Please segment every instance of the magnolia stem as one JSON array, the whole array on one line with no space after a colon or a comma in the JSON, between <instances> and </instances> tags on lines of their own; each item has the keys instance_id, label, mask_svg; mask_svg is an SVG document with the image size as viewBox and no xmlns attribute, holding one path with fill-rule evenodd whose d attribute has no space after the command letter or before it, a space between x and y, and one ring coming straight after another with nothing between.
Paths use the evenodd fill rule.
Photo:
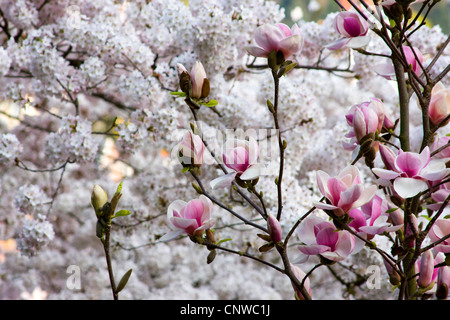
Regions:
<instances>
[{"instance_id":1,"label":"magnolia stem","mask_svg":"<svg viewBox=\"0 0 450 320\"><path fill-rule=\"evenodd\" d=\"M393 55L392 59L394 66L397 83L399 95L400 113L400 139L401 149L406 152L410 150L409 133L409 94L407 89L403 66L401 62Z\"/></svg>"},{"instance_id":2,"label":"magnolia stem","mask_svg":"<svg viewBox=\"0 0 450 320\"><path fill-rule=\"evenodd\" d=\"M114 277L111 259L110 250L110 236L111 226L109 222L105 228L105 232L104 239L102 239L107 265L109 276L112 292L114 300L118 300L118 292L116 291L116 287Z\"/></svg>"},{"instance_id":3,"label":"magnolia stem","mask_svg":"<svg viewBox=\"0 0 450 320\"><path fill-rule=\"evenodd\" d=\"M285 149L282 138L278 120L278 111L279 89L279 78L276 70L272 69L272 74L274 81L274 104L273 102L274 110L273 115L275 127L277 131L278 135L278 142L280 153L280 160L279 173L277 181L278 205L277 220L280 220L283 206L282 189L282 183L284 167L284 149Z\"/></svg>"}]
</instances>

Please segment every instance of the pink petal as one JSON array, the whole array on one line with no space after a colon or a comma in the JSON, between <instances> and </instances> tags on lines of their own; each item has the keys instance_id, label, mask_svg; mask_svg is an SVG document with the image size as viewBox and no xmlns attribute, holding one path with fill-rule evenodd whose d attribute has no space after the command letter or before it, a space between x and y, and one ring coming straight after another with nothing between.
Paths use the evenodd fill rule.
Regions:
<instances>
[{"instance_id":1,"label":"pink petal","mask_svg":"<svg viewBox=\"0 0 450 320\"><path fill-rule=\"evenodd\" d=\"M247 50L246 51L251 55L257 57L263 57L267 58L269 54L269 52L264 49L261 48L256 46L248 46L244 48Z\"/></svg>"},{"instance_id":2,"label":"pink petal","mask_svg":"<svg viewBox=\"0 0 450 320\"><path fill-rule=\"evenodd\" d=\"M278 26L269 24L264 24L256 29L254 34L256 43L261 47L267 51L270 52L274 50L277 51L278 49L278 44L285 36L282 30Z\"/></svg>"},{"instance_id":3,"label":"pink petal","mask_svg":"<svg viewBox=\"0 0 450 320\"><path fill-rule=\"evenodd\" d=\"M330 250L331 249L327 246L319 245L299 245L297 248L303 253L307 255L314 255L321 254L325 252Z\"/></svg>"},{"instance_id":4,"label":"pink petal","mask_svg":"<svg viewBox=\"0 0 450 320\"><path fill-rule=\"evenodd\" d=\"M390 170L383 169L379 168L373 168L372 170L374 174L375 174L382 179L387 180L391 180L396 178L400 176L400 173Z\"/></svg>"},{"instance_id":5,"label":"pink petal","mask_svg":"<svg viewBox=\"0 0 450 320\"><path fill-rule=\"evenodd\" d=\"M299 35L295 35L288 37L280 41L278 45L278 50L280 50L283 54L284 58L287 59L291 56L300 52L302 48L302 37Z\"/></svg>"}]
</instances>

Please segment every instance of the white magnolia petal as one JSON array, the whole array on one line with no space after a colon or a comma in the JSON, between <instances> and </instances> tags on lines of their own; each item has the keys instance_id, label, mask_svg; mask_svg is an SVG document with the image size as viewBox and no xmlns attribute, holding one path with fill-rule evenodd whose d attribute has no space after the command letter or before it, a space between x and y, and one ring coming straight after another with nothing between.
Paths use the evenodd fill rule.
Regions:
<instances>
[{"instance_id":1,"label":"white magnolia petal","mask_svg":"<svg viewBox=\"0 0 450 320\"><path fill-rule=\"evenodd\" d=\"M263 171L266 168L261 164L255 164L251 166L239 177L242 180L252 180L257 178L262 175Z\"/></svg>"},{"instance_id":2,"label":"white magnolia petal","mask_svg":"<svg viewBox=\"0 0 450 320\"><path fill-rule=\"evenodd\" d=\"M351 39L347 44L346 46L350 48L360 48L365 46L370 42L371 38L368 36L359 36L361 37L357 37L351 38Z\"/></svg>"},{"instance_id":3,"label":"white magnolia petal","mask_svg":"<svg viewBox=\"0 0 450 320\"><path fill-rule=\"evenodd\" d=\"M170 241L176 238L182 234L184 233L184 231L180 229L178 229L169 232L157 240L160 242L165 242Z\"/></svg>"},{"instance_id":4,"label":"white magnolia petal","mask_svg":"<svg viewBox=\"0 0 450 320\"><path fill-rule=\"evenodd\" d=\"M221 188L223 188L231 185L235 178L237 173L235 172L231 173L229 173L225 175L215 179L210 182L210 185L212 189Z\"/></svg>"},{"instance_id":5,"label":"white magnolia petal","mask_svg":"<svg viewBox=\"0 0 450 320\"><path fill-rule=\"evenodd\" d=\"M428 189L428 184L424 181L419 179L399 177L395 180L393 185L395 190L399 196L406 199L406 198L410 198L415 196L421 192L422 192Z\"/></svg>"}]
</instances>

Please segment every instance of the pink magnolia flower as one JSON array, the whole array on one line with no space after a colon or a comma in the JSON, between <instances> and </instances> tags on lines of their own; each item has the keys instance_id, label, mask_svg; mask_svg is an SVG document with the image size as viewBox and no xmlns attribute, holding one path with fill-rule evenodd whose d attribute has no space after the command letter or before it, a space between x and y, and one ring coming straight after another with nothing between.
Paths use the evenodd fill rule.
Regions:
<instances>
[{"instance_id":1,"label":"pink magnolia flower","mask_svg":"<svg viewBox=\"0 0 450 320\"><path fill-rule=\"evenodd\" d=\"M183 92L189 95L189 97L196 99L200 99L205 98L209 95L210 88L209 87L209 81L203 66L201 62L196 61L191 69L190 74L187 70L182 64L177 64L177 68L180 80L180 86Z\"/></svg>"},{"instance_id":2,"label":"pink magnolia flower","mask_svg":"<svg viewBox=\"0 0 450 320\"><path fill-rule=\"evenodd\" d=\"M449 144L450 140L450 136L443 136L438 138L436 138L431 147L431 151L433 152ZM434 155L435 158L445 159L450 160L450 146L447 146L447 147L443 149Z\"/></svg>"},{"instance_id":3,"label":"pink magnolia flower","mask_svg":"<svg viewBox=\"0 0 450 320\"><path fill-rule=\"evenodd\" d=\"M390 129L394 127L394 124L386 110L385 105L379 99L373 98L368 101L352 106L347 114L345 115L347 123L352 129L346 134L346 138L350 138L350 142L344 142L343 145L346 150L353 150L358 147L360 139L368 134L377 132L381 133L383 128Z\"/></svg>"},{"instance_id":4,"label":"pink magnolia flower","mask_svg":"<svg viewBox=\"0 0 450 320\"><path fill-rule=\"evenodd\" d=\"M291 264L291 270L293 271L294 275L299 281L300 283L304 282L303 283L304 287L308 293L311 298L312 294L311 296L311 290L309 278L308 278L303 282L303 280L305 278L306 274L301 268L293 264ZM292 285L294 289L296 294L296 298L299 300L305 300L304 296L303 295L299 289L292 283Z\"/></svg>"},{"instance_id":5,"label":"pink magnolia flower","mask_svg":"<svg viewBox=\"0 0 450 320\"><path fill-rule=\"evenodd\" d=\"M344 230L338 231L332 222L320 218L315 216L309 216L299 225L298 233L300 241L304 243L303 245L299 245L298 248L305 256L297 262L304 262L312 255L319 255L324 258L335 262L343 260L352 253L355 247L355 239L350 233Z\"/></svg>"},{"instance_id":6,"label":"pink magnolia flower","mask_svg":"<svg viewBox=\"0 0 450 320\"><path fill-rule=\"evenodd\" d=\"M433 87L431 94L431 97L429 105L429 117L431 121L434 125L438 125L446 119L450 114L450 89L445 88L443 84L440 82Z\"/></svg>"},{"instance_id":7,"label":"pink magnolia flower","mask_svg":"<svg viewBox=\"0 0 450 320\"><path fill-rule=\"evenodd\" d=\"M160 238L160 241L168 241L174 239L182 234L187 234L191 236L201 236L204 231L214 226L215 219L210 218L214 208L210 199L203 195L200 195L199 199L194 199L186 203L185 201L180 200L176 200L169 205L167 212L168 225L174 229Z\"/></svg>"},{"instance_id":8,"label":"pink magnolia flower","mask_svg":"<svg viewBox=\"0 0 450 320\"><path fill-rule=\"evenodd\" d=\"M378 180L380 184L387 186L391 180L394 180L393 185L394 190L401 198L409 198L413 197L429 188L428 181L441 181L446 175L450 173L450 169L445 168L445 162L439 159L435 160L430 160L430 152L429 147L425 147L420 154L412 152L403 152L401 149L396 157L390 149L380 146L380 152L387 169L375 168L371 171L381 179Z\"/></svg>"},{"instance_id":9,"label":"pink magnolia flower","mask_svg":"<svg viewBox=\"0 0 450 320\"><path fill-rule=\"evenodd\" d=\"M326 48L332 50L336 50L340 49L345 46L352 48L360 48L368 44L371 38L367 34L369 27L369 23L362 17L358 13L354 12L344 11L346 12L341 12L335 17L334 22L334 27L338 33L343 37L327 45Z\"/></svg>"},{"instance_id":10,"label":"pink magnolia flower","mask_svg":"<svg viewBox=\"0 0 450 320\"><path fill-rule=\"evenodd\" d=\"M449 195L450 197L450 182L447 182L447 183L440 185L439 189L431 194L431 198L435 201L435 203L429 204L428 203L427 208L431 210L436 211L440 210L446 200ZM446 208L450 208L450 203L447 203Z\"/></svg>"},{"instance_id":11,"label":"pink magnolia flower","mask_svg":"<svg viewBox=\"0 0 450 320\"><path fill-rule=\"evenodd\" d=\"M402 228L402 225L393 225L388 222L389 216L385 211L389 208L384 200L376 194L371 201L364 205L359 209L357 208L353 209L349 212L349 216L354 219L349 224L350 227L354 228L358 235L366 239L371 240L375 236L387 232L394 232Z\"/></svg>"},{"instance_id":12,"label":"pink magnolia flower","mask_svg":"<svg viewBox=\"0 0 450 320\"><path fill-rule=\"evenodd\" d=\"M296 23L290 28L286 25L282 23L276 24L265 24L256 28L254 35L255 41L258 46L247 46L246 49L248 53L256 57L265 57L267 58L272 51L282 51L285 60L291 56L300 52L302 48L302 43L303 39L299 28Z\"/></svg>"},{"instance_id":13,"label":"pink magnolia flower","mask_svg":"<svg viewBox=\"0 0 450 320\"><path fill-rule=\"evenodd\" d=\"M420 66L423 62L423 57L420 51L416 48L411 49L411 47L407 46L402 47L406 60L407 64L412 66L413 72L420 76L422 71ZM394 67L392 63L384 63L374 66L374 71L381 76L389 80L395 80L395 72Z\"/></svg>"},{"instance_id":14,"label":"pink magnolia flower","mask_svg":"<svg viewBox=\"0 0 450 320\"><path fill-rule=\"evenodd\" d=\"M180 162L184 165L193 165L200 166L203 162L205 148L206 148L200 136L194 134L190 131L187 131L184 135L178 149L180 158Z\"/></svg>"},{"instance_id":15,"label":"pink magnolia flower","mask_svg":"<svg viewBox=\"0 0 450 320\"><path fill-rule=\"evenodd\" d=\"M241 180L253 180L258 178L262 174L263 166L257 163L259 152L259 147L257 142L254 138L250 137L249 140L231 139L226 141L225 146L225 150L223 154L223 161L226 166L234 172L229 173L210 182L211 188L220 188L228 186L237 178Z\"/></svg>"},{"instance_id":16,"label":"pink magnolia flower","mask_svg":"<svg viewBox=\"0 0 450 320\"><path fill-rule=\"evenodd\" d=\"M449 234L450 234L450 219L437 219L430 230L428 234L428 236L432 242L434 242L438 241L443 238ZM437 252L450 253L450 238L447 238L434 247L435 251Z\"/></svg>"},{"instance_id":17,"label":"pink magnolia flower","mask_svg":"<svg viewBox=\"0 0 450 320\"><path fill-rule=\"evenodd\" d=\"M343 216L351 210L361 206L370 201L376 193L377 186L373 185L368 187L364 187L361 182L359 170L356 166L351 165L342 170L336 177L330 177L327 173L320 170L318 171L316 176L318 185L320 191L327 199L329 203L318 202L313 204L318 208L325 210L332 210L336 216Z\"/></svg>"}]
</instances>

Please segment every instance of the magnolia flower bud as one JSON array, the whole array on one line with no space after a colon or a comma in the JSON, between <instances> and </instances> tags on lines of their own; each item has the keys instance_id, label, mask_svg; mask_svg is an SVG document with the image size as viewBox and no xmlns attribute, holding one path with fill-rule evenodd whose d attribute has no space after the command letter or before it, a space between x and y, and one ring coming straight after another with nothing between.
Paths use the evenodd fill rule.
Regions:
<instances>
[{"instance_id":1,"label":"magnolia flower bud","mask_svg":"<svg viewBox=\"0 0 450 320\"><path fill-rule=\"evenodd\" d=\"M279 221L273 216L269 214L267 221L267 225L269 233L271 237L272 241L276 242L280 242L281 240L281 227Z\"/></svg>"},{"instance_id":2,"label":"magnolia flower bud","mask_svg":"<svg viewBox=\"0 0 450 320\"><path fill-rule=\"evenodd\" d=\"M187 70L182 64L177 64L177 69L179 77L179 82L181 90L185 93L191 98L198 99L204 99L209 95L210 91L210 85L203 66L200 61L196 61L191 69L190 74Z\"/></svg>"},{"instance_id":3,"label":"magnolia flower bud","mask_svg":"<svg viewBox=\"0 0 450 320\"><path fill-rule=\"evenodd\" d=\"M97 218L100 218L102 215L102 210L103 206L107 203L107 194L99 185L95 184L91 195L91 203L94 208Z\"/></svg>"},{"instance_id":4,"label":"magnolia flower bud","mask_svg":"<svg viewBox=\"0 0 450 320\"><path fill-rule=\"evenodd\" d=\"M420 270L418 280L418 285L422 288L426 288L431 284L434 270L434 259L433 254L430 250L426 250L423 254L422 258L420 262Z\"/></svg>"},{"instance_id":5,"label":"magnolia flower bud","mask_svg":"<svg viewBox=\"0 0 450 320\"><path fill-rule=\"evenodd\" d=\"M446 89L443 84L440 82L433 87L431 94L431 97L429 105L429 116L431 121L434 125L438 125L448 123L448 119L446 119L450 114L450 89Z\"/></svg>"},{"instance_id":6,"label":"magnolia flower bud","mask_svg":"<svg viewBox=\"0 0 450 320\"><path fill-rule=\"evenodd\" d=\"M450 284L450 267L446 266L442 266L444 267L440 267L438 272L437 279L437 284L436 295L437 299L446 299L448 295L448 292Z\"/></svg>"}]
</instances>

